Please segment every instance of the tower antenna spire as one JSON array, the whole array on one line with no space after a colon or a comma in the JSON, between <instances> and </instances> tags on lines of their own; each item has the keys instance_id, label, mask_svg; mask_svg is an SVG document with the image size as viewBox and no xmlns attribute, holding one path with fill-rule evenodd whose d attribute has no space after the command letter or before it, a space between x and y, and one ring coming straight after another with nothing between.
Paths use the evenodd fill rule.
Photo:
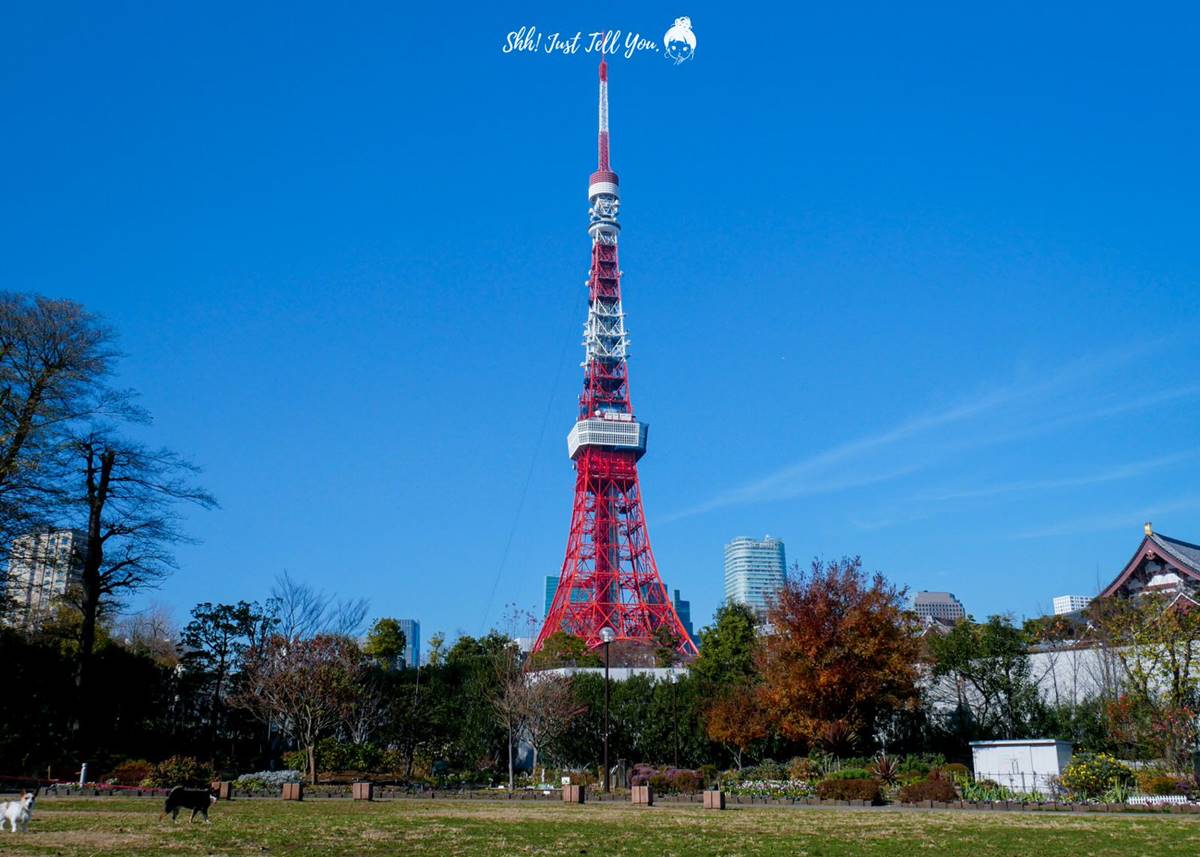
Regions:
<instances>
[{"instance_id":1,"label":"tower antenna spire","mask_svg":"<svg viewBox=\"0 0 1200 857\"><path fill-rule=\"evenodd\" d=\"M605 54L605 46L608 34L607 30L602 38L600 50L601 56L599 67L599 122L598 145L598 171L610 171L608 107L607 76L607 66Z\"/></svg>"}]
</instances>

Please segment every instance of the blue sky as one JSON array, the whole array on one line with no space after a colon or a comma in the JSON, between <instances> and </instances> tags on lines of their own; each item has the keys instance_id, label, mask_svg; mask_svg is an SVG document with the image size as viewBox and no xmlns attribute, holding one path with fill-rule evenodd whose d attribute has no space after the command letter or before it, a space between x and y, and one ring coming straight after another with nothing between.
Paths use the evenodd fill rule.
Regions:
<instances>
[{"instance_id":1,"label":"blue sky","mask_svg":"<svg viewBox=\"0 0 1200 857\"><path fill-rule=\"evenodd\" d=\"M701 626L721 599L722 545L737 534L782 536L791 560L852 554L911 588L951 589L973 613L1037 614L1057 593L1094 593L1132 554L1147 518L1163 533L1200 542L1200 351L1196 347L1199 220L1196 17L1188 5L1010 4L979 10L956 4L805 4L759 12L736 4L613 3L587 13L548 3L514 8L204 4L154 6L13 6L0 26L0 91L5 107L0 266L5 287L79 299L118 327L127 356L122 375L157 418L148 436L196 459L223 509L188 516L200 544L180 550L180 571L155 595L183 614L195 601L263 597L281 569L331 591L371 598L374 615L415 616L431 631L478 633L498 622L507 602L540 608L543 576L561 565L574 478L563 441L574 417L588 256L586 179L595 164L595 55L503 54L505 35L524 25L562 34L616 28L658 40L677 15L690 15L698 41L695 59L677 67L652 52L610 60L613 163L623 182L622 260L635 410L653 429L641 472L653 545L666 584L683 589Z\"/></svg>"}]
</instances>

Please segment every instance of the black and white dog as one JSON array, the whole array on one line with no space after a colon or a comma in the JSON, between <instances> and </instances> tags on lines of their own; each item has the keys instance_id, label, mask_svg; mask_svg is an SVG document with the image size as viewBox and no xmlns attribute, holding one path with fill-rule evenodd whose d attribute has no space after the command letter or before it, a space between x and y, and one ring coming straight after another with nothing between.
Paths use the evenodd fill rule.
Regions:
<instances>
[{"instance_id":1,"label":"black and white dog","mask_svg":"<svg viewBox=\"0 0 1200 857\"><path fill-rule=\"evenodd\" d=\"M0 830L2 832L5 820L11 824L11 832L15 833L19 829L24 832L28 832L28 827L34 807L35 797L34 793L25 793L18 800L8 801L0 803Z\"/></svg>"},{"instance_id":2,"label":"black and white dog","mask_svg":"<svg viewBox=\"0 0 1200 857\"><path fill-rule=\"evenodd\" d=\"M192 789L176 786L171 790L166 798L160 819L169 813L174 823L180 810L191 810L190 822L194 822L197 813L202 814L205 822L209 824L208 811L209 807L217 802L218 798L207 789Z\"/></svg>"}]
</instances>

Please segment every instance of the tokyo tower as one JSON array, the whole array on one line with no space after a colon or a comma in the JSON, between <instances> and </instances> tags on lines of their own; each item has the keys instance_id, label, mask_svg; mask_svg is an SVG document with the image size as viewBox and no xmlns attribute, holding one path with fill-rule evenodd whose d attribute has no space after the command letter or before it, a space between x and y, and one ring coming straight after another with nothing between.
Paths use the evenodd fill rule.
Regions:
<instances>
[{"instance_id":1,"label":"tokyo tower","mask_svg":"<svg viewBox=\"0 0 1200 857\"><path fill-rule=\"evenodd\" d=\"M650 544L640 492L637 465L646 448L648 426L635 418L630 402L627 359L629 342L622 307L617 246L618 236L619 182L610 165L606 60L602 52L599 70L598 170L589 179L589 232L592 242L588 315L584 327L584 376L578 418L567 439L569 457L575 462L576 484L565 557L556 594L533 649L540 650L549 636L560 630L582 637L590 648L602 644L602 630L612 629L612 639L656 646L670 638L681 655L691 657L699 652L681 623L657 571Z\"/></svg>"}]
</instances>

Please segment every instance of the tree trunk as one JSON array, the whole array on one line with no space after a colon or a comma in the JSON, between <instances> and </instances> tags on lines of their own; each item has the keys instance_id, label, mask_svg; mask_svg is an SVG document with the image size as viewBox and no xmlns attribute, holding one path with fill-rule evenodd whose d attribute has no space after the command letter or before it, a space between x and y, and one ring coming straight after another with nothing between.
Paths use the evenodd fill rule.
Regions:
<instances>
[{"instance_id":1,"label":"tree trunk","mask_svg":"<svg viewBox=\"0 0 1200 857\"><path fill-rule=\"evenodd\" d=\"M508 789L510 793L514 790L514 766L513 737L511 725L508 730Z\"/></svg>"},{"instance_id":2,"label":"tree trunk","mask_svg":"<svg viewBox=\"0 0 1200 857\"><path fill-rule=\"evenodd\" d=\"M310 742L307 748L308 757L309 779L311 785L316 785L317 781L317 773L315 757L315 742Z\"/></svg>"},{"instance_id":3,"label":"tree trunk","mask_svg":"<svg viewBox=\"0 0 1200 857\"><path fill-rule=\"evenodd\" d=\"M216 674L211 702L208 742L209 752L215 756L219 726L218 722L220 710L221 691L225 669L223 660Z\"/></svg>"},{"instance_id":4,"label":"tree trunk","mask_svg":"<svg viewBox=\"0 0 1200 857\"><path fill-rule=\"evenodd\" d=\"M91 752L91 717L89 713L91 708L90 696L93 653L95 646L99 594L98 584L88 580L85 572L82 608L82 618L79 641L80 645L75 679L77 700L74 717L74 726L79 749L84 755Z\"/></svg>"},{"instance_id":5,"label":"tree trunk","mask_svg":"<svg viewBox=\"0 0 1200 857\"><path fill-rule=\"evenodd\" d=\"M410 725L406 749L406 778L411 780L415 753L415 734L417 710L420 683L421 669L419 663L416 667L416 677L413 698L410 708Z\"/></svg>"},{"instance_id":6,"label":"tree trunk","mask_svg":"<svg viewBox=\"0 0 1200 857\"><path fill-rule=\"evenodd\" d=\"M103 549L102 522L112 472L115 462L115 452L106 450L97 458L93 450L89 452L87 466L87 486L88 512L87 540L81 577L83 596L81 605L82 615L79 658L76 678L77 700L75 724L78 742L83 753L91 752L90 677L101 594L101 572L103 565Z\"/></svg>"}]
</instances>

